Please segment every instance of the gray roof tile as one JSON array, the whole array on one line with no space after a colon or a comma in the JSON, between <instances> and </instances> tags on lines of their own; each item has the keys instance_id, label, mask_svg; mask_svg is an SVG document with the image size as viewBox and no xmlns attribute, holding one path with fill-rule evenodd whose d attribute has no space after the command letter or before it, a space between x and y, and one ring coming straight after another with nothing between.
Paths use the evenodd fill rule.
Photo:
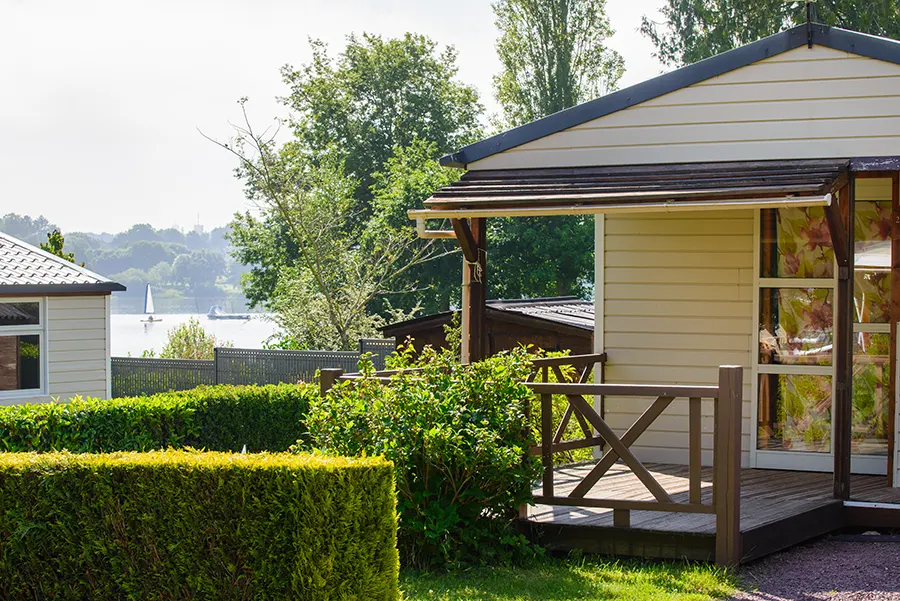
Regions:
<instances>
[{"instance_id":1,"label":"gray roof tile","mask_svg":"<svg viewBox=\"0 0 900 601\"><path fill-rule=\"evenodd\" d=\"M58 291L89 292L108 292L125 290L125 287L91 271L30 245L4 233L0 233L0 294L11 293L32 293L37 294Z\"/></svg>"}]
</instances>

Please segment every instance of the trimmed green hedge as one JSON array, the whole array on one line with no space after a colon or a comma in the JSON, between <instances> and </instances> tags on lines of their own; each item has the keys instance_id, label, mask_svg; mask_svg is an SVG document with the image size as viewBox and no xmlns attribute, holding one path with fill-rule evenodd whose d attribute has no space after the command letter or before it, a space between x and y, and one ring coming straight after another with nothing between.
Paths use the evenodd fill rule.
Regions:
<instances>
[{"instance_id":1,"label":"trimmed green hedge","mask_svg":"<svg viewBox=\"0 0 900 601\"><path fill-rule=\"evenodd\" d=\"M54 453L0 454L0 598L7 600L64 599L253 600L391 600L398 599L395 497L391 462L378 458L349 459L306 455L207 453L169 450L146 453L84 454Z\"/></svg>"},{"instance_id":2,"label":"trimmed green hedge","mask_svg":"<svg viewBox=\"0 0 900 601\"><path fill-rule=\"evenodd\" d=\"M262 386L213 386L149 396L103 400L91 398L77 398L65 403L30 404L0 407L0 451L43 451L66 450L73 452L143 451L171 447L191 447L219 451L240 451L245 444L248 451L284 451L306 436L305 420L311 399L318 395L317 387L307 384L281 384Z\"/></svg>"}]
</instances>

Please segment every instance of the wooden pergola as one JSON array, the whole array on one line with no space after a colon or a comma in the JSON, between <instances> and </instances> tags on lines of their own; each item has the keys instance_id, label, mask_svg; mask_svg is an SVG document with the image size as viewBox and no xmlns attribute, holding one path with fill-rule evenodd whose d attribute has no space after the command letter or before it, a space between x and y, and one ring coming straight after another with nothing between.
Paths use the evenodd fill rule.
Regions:
<instances>
[{"instance_id":1,"label":"wooden pergola","mask_svg":"<svg viewBox=\"0 0 900 601\"><path fill-rule=\"evenodd\" d=\"M485 356L484 320L488 271L486 236L486 218L495 217L582 215L635 212L662 212L824 206L838 268L835 341L836 393L833 405L834 435L834 498L849 499L850 491L851 421L853 346L853 235L854 179L871 171L885 171L885 161L869 163L847 159L789 160L598 167L492 170L469 171L458 181L435 193L425 204L425 209L409 211L409 217L417 222L419 235L424 238L456 238L464 256L462 291L463 362L477 361ZM450 219L454 231L427 230L425 220ZM900 259L895 248L893 259L894 302L898 305ZM892 327L892 341L896 340L896 327ZM900 225L893 223L896 237Z\"/></svg>"}]
</instances>

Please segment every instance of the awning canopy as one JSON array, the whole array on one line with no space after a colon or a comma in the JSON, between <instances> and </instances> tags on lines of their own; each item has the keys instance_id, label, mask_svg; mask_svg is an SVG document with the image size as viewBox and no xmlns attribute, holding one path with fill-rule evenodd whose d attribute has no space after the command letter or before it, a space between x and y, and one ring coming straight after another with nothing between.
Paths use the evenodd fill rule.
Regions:
<instances>
[{"instance_id":1,"label":"awning canopy","mask_svg":"<svg viewBox=\"0 0 900 601\"><path fill-rule=\"evenodd\" d=\"M455 183L440 190L425 202L425 209L409 211L410 219L465 218L507 216L565 215L636 211L700 210L705 209L829 205L834 192L845 183L850 159L667 164L615 167L593 167L468 171Z\"/></svg>"}]
</instances>

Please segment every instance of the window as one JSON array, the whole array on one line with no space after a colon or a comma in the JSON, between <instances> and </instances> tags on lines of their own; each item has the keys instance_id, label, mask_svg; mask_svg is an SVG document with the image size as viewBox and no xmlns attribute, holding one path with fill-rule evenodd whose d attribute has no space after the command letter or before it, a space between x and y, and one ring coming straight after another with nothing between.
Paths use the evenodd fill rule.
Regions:
<instances>
[{"instance_id":1,"label":"window","mask_svg":"<svg viewBox=\"0 0 900 601\"><path fill-rule=\"evenodd\" d=\"M835 261L828 224L823 207L764 210L760 211L759 284L758 294L757 421L757 450L786 451L822 454L831 452L831 418L833 387L833 360Z\"/></svg>"},{"instance_id":2,"label":"window","mask_svg":"<svg viewBox=\"0 0 900 601\"><path fill-rule=\"evenodd\" d=\"M43 358L46 353L44 335L44 322L42 314L42 303L38 301L0 301L0 396L18 396L20 391L40 392L43 388L44 377Z\"/></svg>"}]
</instances>

